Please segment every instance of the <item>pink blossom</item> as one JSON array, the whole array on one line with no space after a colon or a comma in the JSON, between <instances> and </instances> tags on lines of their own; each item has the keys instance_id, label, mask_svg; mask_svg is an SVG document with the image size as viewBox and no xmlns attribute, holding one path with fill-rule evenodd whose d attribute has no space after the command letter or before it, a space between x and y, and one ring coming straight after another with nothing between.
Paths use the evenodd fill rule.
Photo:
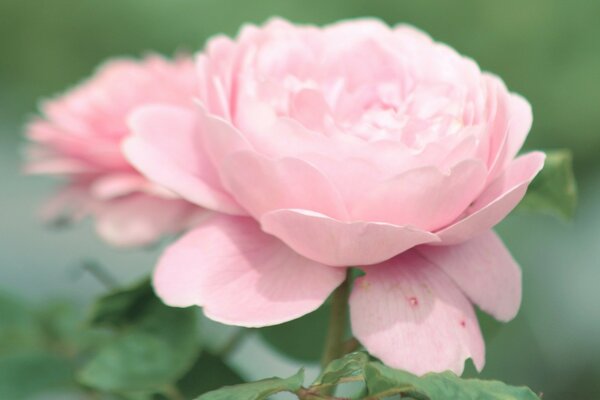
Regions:
<instances>
[{"instance_id":1,"label":"pink blossom","mask_svg":"<svg viewBox=\"0 0 600 400\"><path fill-rule=\"evenodd\" d=\"M97 230L101 236L111 243L120 246L144 245L155 241L163 235L180 232L196 220L200 212L198 207L180 199L176 194L148 180L133 168L121 152L121 142L130 133L126 121L137 107L152 104L160 104L192 109L194 96L198 86L193 60L183 57L172 62L153 55L139 61L123 59L112 61L102 66L92 78L60 97L43 103L42 115L29 124L27 134L32 143L29 148L29 160L26 170L31 173L59 175L67 180L64 186L44 207L43 216L48 219L62 217L75 220L90 214L95 217Z\"/></svg>"},{"instance_id":2,"label":"pink blossom","mask_svg":"<svg viewBox=\"0 0 600 400\"><path fill-rule=\"evenodd\" d=\"M467 357L481 370L484 363L484 345L473 307L473 303L503 322L515 317L521 301L521 270L491 228L503 219L523 197L528 185L543 166L544 154L537 152L516 156L530 130L532 115L528 101L508 91L501 79L480 70L476 63L408 25L391 28L375 20L353 20L321 28L294 25L276 18L263 27L245 26L235 41L225 37L214 37L197 59L200 86L196 111L174 106L154 105L138 109L129 121L133 135L123 144L127 157L145 175L189 201L217 212L166 250L155 271L154 284L161 299L173 306L201 305L209 318L229 324L257 327L285 322L317 309L345 278L345 267L359 267L366 274L356 280L350 300L353 333L371 353L392 366L419 373L449 369L460 372Z\"/></svg>"}]
</instances>

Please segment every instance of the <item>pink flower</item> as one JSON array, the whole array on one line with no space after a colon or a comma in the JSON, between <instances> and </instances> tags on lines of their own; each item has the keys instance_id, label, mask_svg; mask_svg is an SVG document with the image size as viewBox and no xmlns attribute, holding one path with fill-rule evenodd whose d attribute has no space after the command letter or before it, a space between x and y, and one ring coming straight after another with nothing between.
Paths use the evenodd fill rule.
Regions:
<instances>
[{"instance_id":1,"label":"pink flower","mask_svg":"<svg viewBox=\"0 0 600 400\"><path fill-rule=\"evenodd\" d=\"M137 107L152 104L160 104L193 109L193 99L198 83L193 62L189 57L170 62L158 56L149 56L141 61L119 60L108 62L89 80L63 96L42 105L43 118L37 118L29 125L27 135L33 143L29 149L30 159L26 169L29 173L52 174L65 177L67 182L61 191L44 206L43 216L51 220L64 215L69 219L77 219L90 214L95 216L98 233L108 241L118 246L136 246L154 242L162 235L180 232L196 220L200 209L181 199L172 192L149 181L133 168L121 152L121 142L130 133L126 121Z\"/></svg>"},{"instance_id":2,"label":"pink flower","mask_svg":"<svg viewBox=\"0 0 600 400\"><path fill-rule=\"evenodd\" d=\"M137 110L130 121L133 134L123 145L129 160L148 176L189 201L218 212L166 250L153 277L157 293L170 306L201 305L209 318L229 324L256 327L281 323L314 311L344 279L346 266L358 267L367 274L356 280L350 300L353 333L371 353L392 366L420 373L450 369L459 373L470 356L479 369L484 365L484 346L472 303L504 322L515 317L521 300L521 274L517 265L491 228L503 219L522 198L529 183L543 166L544 154L536 152L516 157L533 121L529 104L521 97L509 92L499 78L480 71L475 63L409 26L390 28L376 20L354 20L325 27L297 26L275 19L263 27L245 26L235 41L222 37L214 38L196 60L201 81L197 111L170 106L150 106Z\"/></svg>"}]
</instances>

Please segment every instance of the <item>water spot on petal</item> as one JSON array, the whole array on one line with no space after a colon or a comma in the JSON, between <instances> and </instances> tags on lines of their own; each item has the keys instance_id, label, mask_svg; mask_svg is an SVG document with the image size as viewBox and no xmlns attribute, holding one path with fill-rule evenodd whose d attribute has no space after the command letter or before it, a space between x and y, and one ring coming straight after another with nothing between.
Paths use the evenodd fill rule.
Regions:
<instances>
[{"instance_id":1,"label":"water spot on petal","mask_svg":"<svg viewBox=\"0 0 600 400\"><path fill-rule=\"evenodd\" d=\"M409 304L413 307L415 307L419 305L419 302L417 297L411 296L413 297L409 297L408 300Z\"/></svg>"}]
</instances>

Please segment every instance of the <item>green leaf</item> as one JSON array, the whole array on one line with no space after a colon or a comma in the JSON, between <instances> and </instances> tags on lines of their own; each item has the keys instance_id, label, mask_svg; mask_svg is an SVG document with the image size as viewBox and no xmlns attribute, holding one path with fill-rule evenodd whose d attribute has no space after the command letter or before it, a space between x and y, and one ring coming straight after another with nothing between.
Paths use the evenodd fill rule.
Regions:
<instances>
[{"instance_id":1,"label":"green leaf","mask_svg":"<svg viewBox=\"0 0 600 400\"><path fill-rule=\"evenodd\" d=\"M258 330L265 341L275 349L285 355L297 360L308 362L314 362L320 360L322 353L322 347L325 342L327 332L326 331L330 311L330 307L326 304L315 311L302 317L283 324L262 328Z\"/></svg>"},{"instance_id":2,"label":"green leaf","mask_svg":"<svg viewBox=\"0 0 600 400\"><path fill-rule=\"evenodd\" d=\"M198 358L190 370L178 381L176 385L179 390L186 398L190 399L195 398L201 394L217 389L224 386L235 385L243 382L243 379L234 371L220 358L204 351Z\"/></svg>"},{"instance_id":3,"label":"green leaf","mask_svg":"<svg viewBox=\"0 0 600 400\"><path fill-rule=\"evenodd\" d=\"M340 359L332 361L322 372L313 384L313 386L336 384L345 378L349 378L360 377L363 372L364 368L370 359L367 354L363 352L356 352L347 355Z\"/></svg>"},{"instance_id":4,"label":"green leaf","mask_svg":"<svg viewBox=\"0 0 600 400\"><path fill-rule=\"evenodd\" d=\"M547 156L543 170L538 175L530 185L526 195L519 206L520 209L555 214L568 219L572 218L575 212L577 201L577 194L576 183L573 171L572 158L571 152L565 149L546 152Z\"/></svg>"},{"instance_id":5,"label":"green leaf","mask_svg":"<svg viewBox=\"0 0 600 400\"><path fill-rule=\"evenodd\" d=\"M100 390L116 392L133 391L159 391L167 385L174 383L191 367L199 351L199 337L195 310L168 307L153 295L149 297L144 294L144 304L139 303L140 293L147 293L149 287L147 283L102 297L95 308L96 312L91 320L97 323L115 324L120 327L113 339L104 344L97 352L83 367L78 376L81 383ZM137 315L130 315L133 309L137 311Z\"/></svg>"},{"instance_id":6,"label":"green leaf","mask_svg":"<svg viewBox=\"0 0 600 400\"><path fill-rule=\"evenodd\" d=\"M473 400L540 400L529 388L509 386L501 382L470 379L461 379L451 372L437 373L432 373L419 377L403 371L393 369L376 362L371 362L365 368L365 378L369 393L369 399L381 399L396 394L402 394L408 397L419 400L446 400L450 399Z\"/></svg>"},{"instance_id":7,"label":"green leaf","mask_svg":"<svg viewBox=\"0 0 600 400\"><path fill-rule=\"evenodd\" d=\"M72 385L72 370L69 361L53 353L41 350L24 350L0 358L0 399L6 399L15 400L26 399L43 392L45 393L52 389L63 388Z\"/></svg>"},{"instance_id":8,"label":"green leaf","mask_svg":"<svg viewBox=\"0 0 600 400\"><path fill-rule=\"evenodd\" d=\"M196 399L198 400L263 400L274 394L282 392L295 392L301 389L304 379L304 370L300 370L298 373L291 377L285 379L281 378L271 378L259 381L233 386L225 387L202 395Z\"/></svg>"},{"instance_id":9,"label":"green leaf","mask_svg":"<svg viewBox=\"0 0 600 400\"><path fill-rule=\"evenodd\" d=\"M90 320L90 324L100 326L120 327L128 324L142 313L145 307L155 299L155 297L149 279L144 280L129 287L112 292L99 298L93 305Z\"/></svg>"}]
</instances>

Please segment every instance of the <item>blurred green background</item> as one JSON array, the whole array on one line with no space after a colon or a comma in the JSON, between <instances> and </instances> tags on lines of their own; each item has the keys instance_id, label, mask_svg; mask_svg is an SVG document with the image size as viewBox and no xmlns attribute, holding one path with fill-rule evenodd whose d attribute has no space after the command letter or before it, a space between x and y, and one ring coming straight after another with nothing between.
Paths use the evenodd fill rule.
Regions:
<instances>
[{"instance_id":1,"label":"blurred green background","mask_svg":"<svg viewBox=\"0 0 600 400\"><path fill-rule=\"evenodd\" d=\"M346 18L375 15L391 24L402 22L412 24L478 61L482 68L500 75L511 89L525 96L533 104L534 124L525 148L569 148L573 151L580 192L580 206L573 222L562 222L552 217L514 213L498 229L524 270L524 297L522 310L516 320L505 326L495 327L487 338L487 365L482 375L515 384L525 384L544 394L544 399L600 399L600 22L600 2L581 0L430 1L426 0L125 0L0 0L0 285L0 289L23 297L34 306L47 305L52 298L69 298L84 309L92 297L105 289L79 266L87 259L101 263L123 283L148 273L159 250L117 251L98 241L88 223L57 233L42 227L34 212L55 184L46 178L23 177L19 170L23 144L22 125L35 110L39 99L63 91L84 77L107 58L122 55L140 55L152 49L169 55L180 49L198 50L209 36L219 33L234 34L243 22L262 22L270 16L281 15L294 21L322 24ZM243 341L240 352L228 361L247 379L294 372L301 363L275 353L255 334ZM218 342L225 328L208 324L209 342ZM37 395L37 399L80 398L56 392ZM11 349L0 342L0 365ZM0 369L0 383L10 375ZM0 324L6 310L0 309Z\"/></svg>"}]
</instances>

